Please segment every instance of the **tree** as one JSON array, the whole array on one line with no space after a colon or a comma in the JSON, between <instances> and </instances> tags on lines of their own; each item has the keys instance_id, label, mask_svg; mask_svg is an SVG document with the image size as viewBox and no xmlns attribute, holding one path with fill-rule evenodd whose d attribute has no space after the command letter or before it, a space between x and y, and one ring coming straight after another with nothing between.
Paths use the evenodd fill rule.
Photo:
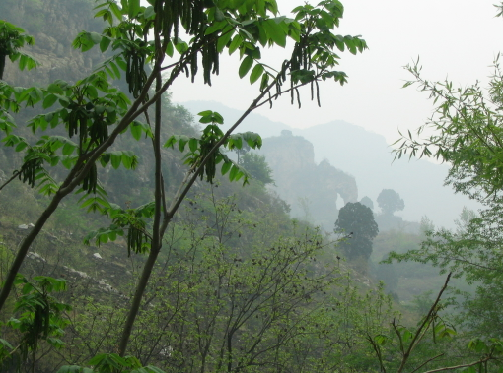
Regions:
<instances>
[{"instance_id":1,"label":"tree","mask_svg":"<svg viewBox=\"0 0 503 373\"><path fill-rule=\"evenodd\" d=\"M290 93L291 99L300 103L299 88L308 85L319 94L319 81L331 79L342 84L346 82L346 74L335 69L339 57L333 49L347 49L354 54L367 48L365 41L359 37L335 35L331 31L338 26L344 9L338 0L324 0L316 7L305 5L294 8L295 20L279 16L276 2L272 0L219 1L187 0L180 1L150 0L143 7L138 0L122 0L119 6L114 0L106 0L97 6L96 17L101 17L110 25L102 33L82 31L72 45L84 52L96 46L111 55L91 75L72 85L60 80L42 88L19 88L0 82L0 129L3 133L3 143L24 155L24 163L1 188L18 178L50 197L50 201L30 232L22 241L0 293L0 310L5 303L30 246L63 199L75 192L82 193L82 207L108 216L112 223L95 234L96 242L103 243L122 235L127 236L128 252L148 255L117 347L120 356L124 355L147 285L163 244L163 236L197 177L212 183L220 163L222 175L228 173L231 181L243 179L247 183L247 172L223 154L222 149L241 149L245 141L252 149L261 147L261 138L254 133L233 134L239 125L250 112L264 104L271 104L283 93ZM185 152L186 173L174 196L168 195L162 171L161 132L162 97L183 72L193 80L201 67L205 84L211 85L212 76L219 73L219 57L225 50L232 54L238 50L242 60L238 73L240 79L250 74L250 83L260 81L258 94L238 121L224 134L218 126L224 122L221 115L210 110L199 113L201 123L206 125L199 137L173 136L163 145ZM153 202L124 210L109 203L98 179L98 167L113 166L134 169L138 159L129 151L109 150L117 139L130 134L137 140L143 135L151 138L154 157ZM40 137L33 143L15 133L16 126L9 111L18 112L23 103L29 106L41 105L42 109L53 110L34 117L28 124L35 133L60 127L66 130L67 136L49 134ZM274 70L261 62L261 48L267 46L285 46L287 37L293 40L293 53ZM124 75L132 100L124 93L114 88L111 81L123 77ZM60 164L69 171L59 180L51 171ZM182 41L181 35L187 35L189 42Z\"/></svg>"},{"instance_id":2,"label":"tree","mask_svg":"<svg viewBox=\"0 0 503 373\"><path fill-rule=\"evenodd\" d=\"M377 236L379 229L372 212L368 207L364 206L360 203L347 203L344 207L340 209L338 218L335 224L335 230L347 235L347 240L341 243L341 247L349 259L354 259L360 257L368 259L372 252L372 240Z\"/></svg>"},{"instance_id":3,"label":"tree","mask_svg":"<svg viewBox=\"0 0 503 373\"><path fill-rule=\"evenodd\" d=\"M442 272L451 271L457 276L463 276L470 282L478 282L476 293L469 296L459 304L463 314L459 321L468 325L473 332L483 332L485 336L503 338L503 326L497 319L495 309L500 307L492 303L493 296L498 297L502 296L498 286L494 286L499 280L499 274L503 269L500 252L500 243L503 236L503 201L501 192L503 179L501 158L503 139L503 127L502 118L498 111L503 104L503 77L497 59L488 89L484 90L477 83L464 89L455 88L452 82L432 82L424 80L420 74L421 69L417 63L407 68L416 80L406 83L406 85L418 84L422 91L430 92L430 96L438 104L430 121L417 130L418 137L427 129L433 130L433 134L426 139L412 137L402 138L396 153L397 158L405 155L432 156L447 162L451 165L446 181L457 191L481 203L484 207L477 216L464 209L458 222L458 229L453 231L432 226L427 230L420 248L404 254L393 253L391 257L396 260L411 260L424 263L428 262L440 268Z\"/></svg>"},{"instance_id":4,"label":"tree","mask_svg":"<svg viewBox=\"0 0 503 373\"><path fill-rule=\"evenodd\" d=\"M382 211L384 215L393 215L395 212L404 210L404 202L396 191L392 189L383 189L379 195L377 199L378 204Z\"/></svg>"},{"instance_id":5,"label":"tree","mask_svg":"<svg viewBox=\"0 0 503 373\"><path fill-rule=\"evenodd\" d=\"M417 85L420 91L428 93L435 105L431 119L417 130L415 136L410 133L396 141L398 148L395 152L397 159L403 156L434 157L451 165L445 183L453 186L456 192L462 193L482 204L483 208L477 216L465 210L458 221L458 230L430 227L420 248L404 254L391 253L391 258L399 261L411 260L423 263L431 263L443 272L449 271L458 277L464 276L469 283L476 283L476 292L458 303L461 312L457 321L466 327L466 335L479 343L480 339L498 342L503 336L503 325L501 321L501 306L494 301L501 298L501 274L503 270L501 259L501 241L503 237L503 201L502 197L503 177L503 118L500 112L503 102L503 78L498 55L494 63L494 70L486 89L476 83L465 88L457 88L451 81L433 82L422 78L419 61L405 67L414 78L403 86ZM503 5L499 5L500 12L498 16L503 15ZM432 135L421 138L426 130ZM479 370L484 366L479 362Z\"/></svg>"},{"instance_id":6,"label":"tree","mask_svg":"<svg viewBox=\"0 0 503 373\"><path fill-rule=\"evenodd\" d=\"M271 213L271 209L244 211L235 196L219 198L215 195L221 191L221 186L206 193L198 193L179 211L179 219L171 225L165 241L166 252L161 253L160 266L152 277L156 286L147 289L148 307L142 307L129 348L145 365L153 363L167 372L197 372L246 370L259 364L263 369L294 366L293 350L306 344L305 329L316 329L316 324L323 322L317 314L329 303L323 293L341 282L338 268L335 263L315 271L316 258L331 246L316 229L295 227L290 219L285 219L289 225L284 237L276 225L283 216ZM119 321L123 314L118 306L87 301L84 297L78 301L70 335L74 338L65 352L66 363L83 363L105 344L107 349L113 350ZM318 350L307 349L306 356L313 357ZM112 329L105 337L97 331Z\"/></svg>"},{"instance_id":7,"label":"tree","mask_svg":"<svg viewBox=\"0 0 503 373\"><path fill-rule=\"evenodd\" d=\"M372 210L374 209L374 204L372 200L367 196L366 196L361 199L360 204L367 207Z\"/></svg>"},{"instance_id":8,"label":"tree","mask_svg":"<svg viewBox=\"0 0 503 373\"><path fill-rule=\"evenodd\" d=\"M246 154L241 156L241 164L250 174L253 178L264 184L270 184L275 182L272 178L272 171L265 159L265 156L256 154Z\"/></svg>"}]
</instances>

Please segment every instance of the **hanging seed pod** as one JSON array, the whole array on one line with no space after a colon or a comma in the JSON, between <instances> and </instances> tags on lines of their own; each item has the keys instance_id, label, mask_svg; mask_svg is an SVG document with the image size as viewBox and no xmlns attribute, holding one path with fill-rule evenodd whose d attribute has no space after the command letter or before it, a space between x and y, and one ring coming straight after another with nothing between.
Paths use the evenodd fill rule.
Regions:
<instances>
[{"instance_id":1,"label":"hanging seed pod","mask_svg":"<svg viewBox=\"0 0 503 373\"><path fill-rule=\"evenodd\" d=\"M83 182L83 189L89 194L91 193L96 194L96 192L98 181L98 175L97 168L96 164L93 164L86 176L84 177Z\"/></svg>"},{"instance_id":2,"label":"hanging seed pod","mask_svg":"<svg viewBox=\"0 0 503 373\"><path fill-rule=\"evenodd\" d=\"M41 169L42 164L42 160L39 158L34 158L25 162L22 167L19 174L19 179L24 183L28 182L28 183L32 188L35 187L36 175L37 171Z\"/></svg>"}]
</instances>

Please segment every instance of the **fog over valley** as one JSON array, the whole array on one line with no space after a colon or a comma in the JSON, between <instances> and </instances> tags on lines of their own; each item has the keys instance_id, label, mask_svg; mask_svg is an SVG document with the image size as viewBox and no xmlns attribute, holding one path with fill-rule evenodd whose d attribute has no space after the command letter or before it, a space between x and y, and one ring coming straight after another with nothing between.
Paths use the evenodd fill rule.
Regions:
<instances>
[{"instance_id":1,"label":"fog over valley","mask_svg":"<svg viewBox=\"0 0 503 373\"><path fill-rule=\"evenodd\" d=\"M376 214L380 211L375 201L382 189L395 189L405 202L405 209L396 214L406 220L418 222L425 216L438 225L453 228L464 207L476 211L481 205L460 194L455 194L452 187L444 185L444 180L447 175L449 166L430 162L425 159L405 158L395 160L392 149L383 136L368 131L362 128L340 120L301 129L291 127L284 123L273 122L261 115L252 113L239 127L240 132L252 131L260 134L263 139L280 136L283 130L291 131L293 136L301 136L313 144L315 161L318 164L325 159L334 167L353 176L356 182L358 201L366 196L374 201ZM219 112L225 119L224 128L230 127L242 114L241 110L236 110L214 101L189 101L181 103L194 115L196 123L198 119L197 113L209 109ZM326 197L335 199L339 210L343 205L342 198ZM312 215L316 217L316 211L311 211ZM298 150L292 147L292 153ZM397 131L396 139L400 138ZM295 211L299 206L294 206Z\"/></svg>"}]
</instances>

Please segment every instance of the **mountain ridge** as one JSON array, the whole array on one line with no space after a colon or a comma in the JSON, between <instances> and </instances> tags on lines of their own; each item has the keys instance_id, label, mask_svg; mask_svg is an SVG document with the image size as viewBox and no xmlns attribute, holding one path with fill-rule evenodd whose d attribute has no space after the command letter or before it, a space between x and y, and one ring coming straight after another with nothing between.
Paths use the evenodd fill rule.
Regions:
<instances>
[{"instance_id":1,"label":"mountain ridge","mask_svg":"<svg viewBox=\"0 0 503 373\"><path fill-rule=\"evenodd\" d=\"M294 135L303 137L314 145L316 163L326 159L335 167L355 177L359 193L358 200L366 196L374 201L374 212L378 212L376 199L383 189L395 189L405 202L405 210L396 215L407 220L418 221L426 215L438 225L453 228L458 217L465 206L475 211L480 206L463 195L455 194L450 187L443 185L448 172L448 165L433 163L424 159L395 159L384 136L341 120L335 120L328 123L315 125L304 129L293 128L284 123L272 121L260 114L251 113L238 128L238 132L255 131L264 138L279 136L282 130L289 130ZM230 108L216 101L189 101L180 103L196 116L199 111L210 110L219 112L225 119L224 128L228 128L242 115L243 111ZM343 207L338 204L337 208Z\"/></svg>"}]
</instances>

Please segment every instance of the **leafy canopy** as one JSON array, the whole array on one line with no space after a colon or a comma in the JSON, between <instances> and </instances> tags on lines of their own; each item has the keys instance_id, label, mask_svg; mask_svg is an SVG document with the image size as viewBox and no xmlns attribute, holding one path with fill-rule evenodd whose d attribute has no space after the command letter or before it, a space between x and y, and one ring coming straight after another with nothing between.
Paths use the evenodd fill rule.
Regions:
<instances>
[{"instance_id":1,"label":"leafy canopy","mask_svg":"<svg viewBox=\"0 0 503 373\"><path fill-rule=\"evenodd\" d=\"M335 228L336 232L347 234L347 239L341 243L341 247L350 260L359 257L369 258L372 252L372 241L377 235L379 231L378 225L375 221L372 211L367 207L358 202L354 203L350 202L340 209L338 218L335 224Z\"/></svg>"}]
</instances>

